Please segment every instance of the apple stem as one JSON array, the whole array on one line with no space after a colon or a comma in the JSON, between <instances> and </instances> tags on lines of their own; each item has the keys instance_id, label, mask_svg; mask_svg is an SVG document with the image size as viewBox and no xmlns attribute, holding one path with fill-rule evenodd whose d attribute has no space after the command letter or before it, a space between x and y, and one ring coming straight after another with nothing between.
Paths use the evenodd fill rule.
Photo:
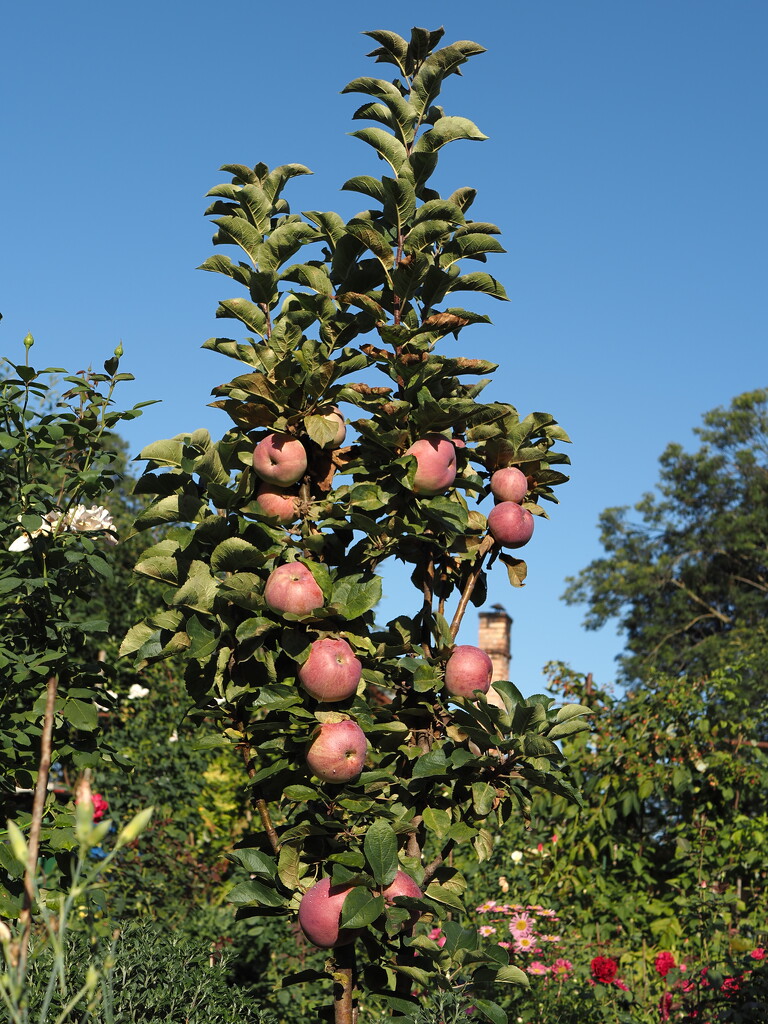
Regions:
<instances>
[{"instance_id":1,"label":"apple stem","mask_svg":"<svg viewBox=\"0 0 768 1024\"><path fill-rule=\"evenodd\" d=\"M476 564L470 573L467 580L450 627L451 636L455 639L458 633L464 615L473 592L483 570L483 563L485 556L493 547L495 542L492 536L488 534L481 543L478 552Z\"/></svg>"},{"instance_id":2,"label":"apple stem","mask_svg":"<svg viewBox=\"0 0 768 1024\"><path fill-rule=\"evenodd\" d=\"M357 999L352 998L356 982L356 964L354 942L344 946L337 947L335 954L336 965L333 972L334 982L334 1024L356 1024L358 1017Z\"/></svg>"}]
</instances>

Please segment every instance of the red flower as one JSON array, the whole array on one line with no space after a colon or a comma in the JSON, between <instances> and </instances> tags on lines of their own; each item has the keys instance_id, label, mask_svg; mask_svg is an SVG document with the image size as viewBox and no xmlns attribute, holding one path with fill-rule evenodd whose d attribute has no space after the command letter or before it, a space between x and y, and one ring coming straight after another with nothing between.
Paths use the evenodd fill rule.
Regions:
<instances>
[{"instance_id":1,"label":"red flower","mask_svg":"<svg viewBox=\"0 0 768 1024\"><path fill-rule=\"evenodd\" d=\"M761 960L765 959L766 955L766 951L763 947L758 947L753 950L749 954L752 959L757 960Z\"/></svg>"},{"instance_id":2,"label":"red flower","mask_svg":"<svg viewBox=\"0 0 768 1024\"><path fill-rule=\"evenodd\" d=\"M595 981L609 984L613 982L618 970L618 966L615 960L609 957L598 956L591 961L590 971Z\"/></svg>"},{"instance_id":3,"label":"red flower","mask_svg":"<svg viewBox=\"0 0 768 1024\"><path fill-rule=\"evenodd\" d=\"M654 964L656 971L662 978L666 978L667 975L672 968L676 967L676 962L673 954L667 951L662 951L655 957Z\"/></svg>"},{"instance_id":4,"label":"red flower","mask_svg":"<svg viewBox=\"0 0 768 1024\"><path fill-rule=\"evenodd\" d=\"M722 993L727 996L735 995L739 992L741 979L737 977L728 977L724 979L721 989Z\"/></svg>"},{"instance_id":5,"label":"red flower","mask_svg":"<svg viewBox=\"0 0 768 1024\"><path fill-rule=\"evenodd\" d=\"M106 799L99 793L94 793L92 796L94 809L93 820L96 822L100 821L108 810L109 805Z\"/></svg>"}]
</instances>

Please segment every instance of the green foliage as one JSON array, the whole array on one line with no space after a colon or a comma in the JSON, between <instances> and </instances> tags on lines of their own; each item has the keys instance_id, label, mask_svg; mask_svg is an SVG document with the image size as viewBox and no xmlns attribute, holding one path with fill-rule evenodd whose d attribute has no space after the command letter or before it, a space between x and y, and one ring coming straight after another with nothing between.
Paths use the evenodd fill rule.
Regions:
<instances>
[{"instance_id":1,"label":"green foliage","mask_svg":"<svg viewBox=\"0 0 768 1024\"><path fill-rule=\"evenodd\" d=\"M646 678L653 668L666 673L702 674L740 658L747 652L765 652L768 530L768 390L760 389L735 397L728 409L718 408L704 415L704 426L695 431L703 443L697 452L688 453L678 444L671 444L662 455L659 495L646 494L635 507L641 521L630 522L626 508L607 509L600 518L601 540L606 553L572 579L564 597L570 603L586 603L589 609L585 626L595 629L616 617L627 636L627 653L619 659L626 679Z\"/></svg>"},{"instance_id":2,"label":"green foliage","mask_svg":"<svg viewBox=\"0 0 768 1024\"><path fill-rule=\"evenodd\" d=\"M136 520L136 531L157 530L156 541L138 558L136 573L159 584L163 602L129 629L121 649L143 667L180 657L196 717L217 721L222 734L241 751L249 768L251 795L267 831L246 836L234 854L253 876L236 885L230 895L244 918L294 914L304 893L322 874L351 889L341 922L362 929L367 963L362 980L364 996L407 1016L414 1009L413 986L452 988L457 974L520 981L503 950L478 948L472 933L460 928L443 950L413 928L415 916L461 915L466 881L450 860L455 849L487 859L495 832L530 805L532 788L541 786L576 801L557 739L583 727L583 708L559 711L546 696L525 700L511 683L500 684L504 705L447 697L442 675L468 601L484 602L487 567L499 557L516 586L525 580L526 563L498 549L475 502L487 494L489 475L499 466L518 465L529 478L525 507L537 517L565 477L555 467L568 461L554 446L568 437L548 413L520 417L512 405L477 400L495 367L487 361L437 353L439 342L489 318L450 304L458 291L507 298L493 275L463 268L501 250L496 225L468 219L476 191L463 186L444 198L428 184L444 144L486 138L473 123L434 105L444 81L483 48L467 40L437 49L442 33L415 28L409 42L390 32L374 32L376 61L394 64L402 75L393 82L358 77L345 89L367 97L353 117L377 123L354 133L387 164L383 177L355 176L344 185L374 202L347 222L333 212L292 213L282 190L305 166L225 165L231 180L210 190L216 245L236 247L238 260L215 254L202 267L235 281L248 295L221 300L216 314L253 334L243 339L212 337L204 346L243 363L234 379L213 389L214 405L226 412L234 424L219 442L201 430L154 443L140 454L148 464L135 491L152 499ZM255 502L254 446L273 432L302 443L309 466L293 490L298 522L285 528ZM358 694L331 706L316 703L297 683L311 643L324 637L345 638L364 668ZM313 777L303 756L316 725L347 719L357 722L369 742L362 776L342 785ZM430 496L414 490L417 460L408 447L426 436L458 441L456 485ZM295 561L310 570L323 603L309 614L276 611L265 600L265 584L273 569ZM380 626L373 615L381 593L380 566L392 558L411 564L417 607ZM355 442L334 450L326 417L338 404L353 406ZM380 893L399 866L417 880L425 896L385 904ZM489 996L483 1013L493 1022L500 1012ZM314 968L282 984L322 977ZM447 605L462 598L450 625ZM355 344L360 336L374 333L376 343Z\"/></svg>"},{"instance_id":3,"label":"green foliage","mask_svg":"<svg viewBox=\"0 0 768 1024\"><path fill-rule=\"evenodd\" d=\"M102 659L110 621L125 603L108 597L114 578L109 546L117 541L112 513L97 503L118 492L124 460L121 444L112 432L120 421L138 416L144 403L122 412L114 409L114 389L132 376L119 372L120 348L104 363L104 371L70 375L58 368L38 370L28 364L33 338L26 336L24 364L7 363L0 389L0 616L0 811L26 828L36 773L47 679L57 679L53 759L77 773L119 757L101 740L98 710L109 705L109 667ZM62 819L60 829L51 821L41 834L47 855L75 846L73 828ZM20 910L21 880L13 871L0 888L0 914L14 918ZM59 397L56 386L61 373L68 389Z\"/></svg>"},{"instance_id":4,"label":"green foliage","mask_svg":"<svg viewBox=\"0 0 768 1024\"><path fill-rule=\"evenodd\" d=\"M567 698L590 702L595 711L593 731L563 739L563 748L578 782L584 805L579 810L558 796L539 791L534 797L529 831L512 822L497 837L489 860L475 871L466 870L470 890L481 906L491 897L515 904L537 904L556 910L558 944L543 943L527 957L551 969L555 956L572 961L571 981L547 974L531 978L531 992L517 1002L522 1019L615 1020L621 1000L632 999L628 1020L657 1021L659 1001L666 990L677 1006L707 1006L713 1020L761 1021L768 1007L761 961L749 955L765 946L766 901L762 855L768 821L765 812L768 770L763 732L766 704L756 704L741 680L754 674L754 664L714 672L705 682L659 676L618 697L594 689L592 683L560 666L553 666L554 688ZM596 991L586 984L591 959L601 954L614 958L631 996L610 986ZM653 962L661 950L688 966L663 984ZM721 991L724 978L740 978L741 1016L733 1016L735 981ZM702 969L721 979L701 988ZM497 924L489 912L477 924Z\"/></svg>"}]
</instances>

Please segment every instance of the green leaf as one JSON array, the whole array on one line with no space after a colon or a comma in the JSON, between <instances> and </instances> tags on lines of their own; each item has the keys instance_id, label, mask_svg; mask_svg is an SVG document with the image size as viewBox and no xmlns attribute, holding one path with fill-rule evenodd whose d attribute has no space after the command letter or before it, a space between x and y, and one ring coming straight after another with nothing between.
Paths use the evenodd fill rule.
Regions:
<instances>
[{"instance_id":1,"label":"green leaf","mask_svg":"<svg viewBox=\"0 0 768 1024\"><path fill-rule=\"evenodd\" d=\"M496 791L494 787L487 783L482 782L472 783L472 800L474 811L479 817L484 818L488 815L493 808L493 805L496 798Z\"/></svg>"},{"instance_id":2,"label":"green leaf","mask_svg":"<svg viewBox=\"0 0 768 1024\"><path fill-rule=\"evenodd\" d=\"M264 552L243 538L237 537L224 539L213 551L210 558L210 568L213 573L222 572L236 572L247 569L260 568L264 565Z\"/></svg>"},{"instance_id":3,"label":"green leaf","mask_svg":"<svg viewBox=\"0 0 768 1024\"><path fill-rule=\"evenodd\" d=\"M493 1024L508 1024L509 1019L507 1013L497 1004L489 1000L474 998L473 1003L477 1010L488 1020Z\"/></svg>"},{"instance_id":4,"label":"green leaf","mask_svg":"<svg viewBox=\"0 0 768 1024\"><path fill-rule=\"evenodd\" d=\"M449 142L456 140L467 140L480 141L487 140L488 136L481 132L473 122L463 117L451 116L444 116L428 131L421 136L414 148L414 152L420 152L433 153Z\"/></svg>"},{"instance_id":5,"label":"green leaf","mask_svg":"<svg viewBox=\"0 0 768 1024\"><path fill-rule=\"evenodd\" d=\"M213 223L221 229L215 241L228 241L238 244L250 258L254 266L259 266L259 256L262 245L262 233L255 227L242 217L226 216L214 219Z\"/></svg>"},{"instance_id":6,"label":"green leaf","mask_svg":"<svg viewBox=\"0 0 768 1024\"><path fill-rule=\"evenodd\" d=\"M451 826L451 816L446 810L428 807L423 810L423 820L427 829L435 833L439 839L446 835Z\"/></svg>"},{"instance_id":7,"label":"green leaf","mask_svg":"<svg viewBox=\"0 0 768 1024\"><path fill-rule=\"evenodd\" d=\"M506 292L501 283L487 273L480 271L458 276L451 281L449 288L449 292L460 291L472 291L484 293L501 300L509 300Z\"/></svg>"},{"instance_id":8,"label":"green leaf","mask_svg":"<svg viewBox=\"0 0 768 1024\"><path fill-rule=\"evenodd\" d=\"M248 872L269 878L275 878L276 868L273 859L260 851L249 848L239 848L231 851L229 857L239 862Z\"/></svg>"},{"instance_id":9,"label":"green leaf","mask_svg":"<svg viewBox=\"0 0 768 1024\"><path fill-rule=\"evenodd\" d=\"M153 527L171 523L194 523L201 522L208 513L208 505L203 499L187 494L171 495L152 502L147 508L138 515L134 523L134 528L136 532Z\"/></svg>"},{"instance_id":10,"label":"green leaf","mask_svg":"<svg viewBox=\"0 0 768 1024\"><path fill-rule=\"evenodd\" d=\"M461 911L465 910L463 902L457 893L453 890L436 882L431 882L426 889L425 895L439 903L446 905Z\"/></svg>"},{"instance_id":11,"label":"green leaf","mask_svg":"<svg viewBox=\"0 0 768 1024\"><path fill-rule=\"evenodd\" d=\"M98 712L94 703L90 704L80 700L71 698L66 700L62 712L63 717L72 725L77 729L83 731L92 731L97 728L98 720Z\"/></svg>"},{"instance_id":12,"label":"green leaf","mask_svg":"<svg viewBox=\"0 0 768 1024\"><path fill-rule=\"evenodd\" d=\"M381 601L382 587L382 581L380 576L372 576L366 579L365 575L353 575L355 576L342 577L334 583L332 591L330 604L334 611L340 612L349 620L357 618L374 608Z\"/></svg>"},{"instance_id":13,"label":"green leaf","mask_svg":"<svg viewBox=\"0 0 768 1024\"><path fill-rule=\"evenodd\" d=\"M371 923L383 913L385 907L383 896L373 896L370 891L362 887L353 887L345 898L342 907L340 922L342 928L356 929L364 927Z\"/></svg>"},{"instance_id":14,"label":"green leaf","mask_svg":"<svg viewBox=\"0 0 768 1024\"><path fill-rule=\"evenodd\" d=\"M398 870L397 839L394 831L389 823L383 819L376 819L368 829L365 836L363 845L365 855L377 884L385 887L392 883Z\"/></svg>"},{"instance_id":15,"label":"green leaf","mask_svg":"<svg viewBox=\"0 0 768 1024\"><path fill-rule=\"evenodd\" d=\"M445 753L442 749L437 749L421 756L415 763L412 774L412 778L424 778L436 776L445 777L449 774L449 768Z\"/></svg>"},{"instance_id":16,"label":"green leaf","mask_svg":"<svg viewBox=\"0 0 768 1024\"><path fill-rule=\"evenodd\" d=\"M405 146L391 134L383 129L375 127L371 127L349 133L354 137L362 140L374 148L381 157L389 163L397 177L408 162L408 155Z\"/></svg>"},{"instance_id":17,"label":"green leaf","mask_svg":"<svg viewBox=\"0 0 768 1024\"><path fill-rule=\"evenodd\" d=\"M273 908L285 906L285 900L273 889L256 880L251 879L237 884L226 894L226 901L241 906L248 906L252 905Z\"/></svg>"}]
</instances>

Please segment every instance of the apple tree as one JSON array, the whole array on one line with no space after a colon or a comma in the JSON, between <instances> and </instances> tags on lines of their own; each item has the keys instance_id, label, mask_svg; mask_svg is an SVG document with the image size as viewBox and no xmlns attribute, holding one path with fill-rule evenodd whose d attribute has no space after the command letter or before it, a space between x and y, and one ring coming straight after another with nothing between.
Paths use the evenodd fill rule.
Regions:
<instances>
[{"instance_id":1,"label":"apple tree","mask_svg":"<svg viewBox=\"0 0 768 1024\"><path fill-rule=\"evenodd\" d=\"M306 166L224 165L229 180L210 189L215 244L236 252L209 256L201 268L228 277L239 293L220 301L216 315L250 336L210 338L203 346L239 362L235 378L213 389L214 403L232 423L218 442L199 429L151 444L139 456L148 463L136 491L151 498L134 528L155 531L158 543L143 552L135 571L162 584L163 604L129 631L122 650L144 664L181 654L187 686L200 716L214 718L241 753L263 829L232 852L252 876L229 893L244 914L297 915L308 940L331 951L326 970L283 979L284 985L327 977L327 1019L350 1023L371 999L409 1021L421 991L472 978L478 1011L493 1022L506 1016L488 995L494 982L527 983L499 945L479 949L475 930L461 927L465 880L453 864L453 849L473 849L478 861L489 858L496 833L512 815L527 813L531 788L540 785L576 801L556 739L582 728L585 706L554 707L549 697L524 698L510 681L491 689L488 660L479 649L455 643L468 603L483 604L491 563L502 562L513 586L522 586L527 568L515 551L531 537L568 459L554 447L569 438L549 413L521 417L510 404L479 400L495 365L457 353L452 339L490 318L455 303L458 292L506 299L502 284L484 270L465 269L503 251L495 224L469 218L476 191L463 185L444 197L429 184L445 144L486 138L470 119L445 114L437 102L444 81L484 48L467 40L440 47L442 32L415 28L408 41L389 31L372 31L375 61L395 68L394 80L358 77L343 90L364 97L353 119L369 123L353 133L385 163L383 175L356 174L342 188L362 195L368 207L347 220L326 210L292 213L283 190ZM406 562L414 589L412 604L386 624L375 619L385 565ZM418 920L441 925L449 939L441 947ZM488 518L476 506L492 489L498 500Z\"/></svg>"}]
</instances>

